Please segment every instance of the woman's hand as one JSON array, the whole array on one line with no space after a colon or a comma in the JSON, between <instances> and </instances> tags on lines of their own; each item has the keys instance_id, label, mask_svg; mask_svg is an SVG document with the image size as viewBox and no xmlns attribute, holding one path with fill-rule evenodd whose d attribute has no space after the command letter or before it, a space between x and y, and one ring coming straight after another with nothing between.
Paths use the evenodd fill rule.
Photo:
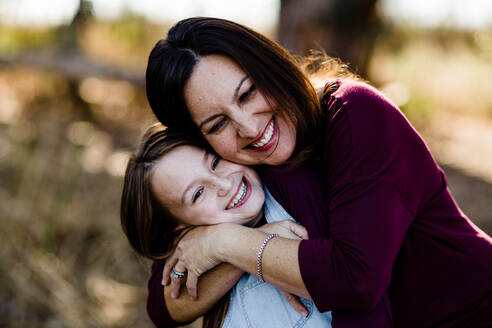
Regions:
<instances>
[{"instance_id":1,"label":"woman's hand","mask_svg":"<svg viewBox=\"0 0 492 328\"><path fill-rule=\"evenodd\" d=\"M186 278L186 286L191 299L197 299L197 285L198 277L221 263L217 258L215 246L220 236L220 225L204 226L197 227L188 232L181 238L176 247L174 252L166 261L163 272L163 284L167 285L171 280L171 297L178 298L182 282ZM180 278L170 277L171 273L173 269L178 272L186 272L187 276Z\"/></svg>"},{"instance_id":2,"label":"woman's hand","mask_svg":"<svg viewBox=\"0 0 492 328\"><path fill-rule=\"evenodd\" d=\"M280 237L299 240L300 239L308 239L308 235L307 231L303 226L296 223L290 220L285 220L277 222L266 224L260 227L256 228L256 229L268 234L277 233Z\"/></svg>"}]
</instances>

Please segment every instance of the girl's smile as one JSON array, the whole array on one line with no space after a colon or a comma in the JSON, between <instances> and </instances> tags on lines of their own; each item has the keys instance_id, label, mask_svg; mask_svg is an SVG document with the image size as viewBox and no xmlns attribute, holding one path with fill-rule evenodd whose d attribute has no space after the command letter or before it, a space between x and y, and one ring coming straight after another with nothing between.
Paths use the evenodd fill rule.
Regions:
<instances>
[{"instance_id":1,"label":"girl's smile","mask_svg":"<svg viewBox=\"0 0 492 328\"><path fill-rule=\"evenodd\" d=\"M157 161L152 171L151 182L152 190L155 196L174 216L179 218L184 225L202 225L228 222L240 224L247 224L261 217L264 200L264 194L261 182L256 172L251 168L226 161L215 155L193 146L180 146L165 155Z\"/></svg>"}]
</instances>

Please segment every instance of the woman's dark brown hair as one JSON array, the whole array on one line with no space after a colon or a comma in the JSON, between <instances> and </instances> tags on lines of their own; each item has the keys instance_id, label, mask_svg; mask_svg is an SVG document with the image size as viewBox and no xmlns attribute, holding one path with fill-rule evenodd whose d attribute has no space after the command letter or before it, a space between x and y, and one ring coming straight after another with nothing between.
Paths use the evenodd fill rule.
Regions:
<instances>
[{"instance_id":1,"label":"woman's dark brown hair","mask_svg":"<svg viewBox=\"0 0 492 328\"><path fill-rule=\"evenodd\" d=\"M192 120L184 98L184 87L201 57L213 54L220 54L230 57L247 73L253 82L271 104L292 121L296 127L296 146L293 157L306 153L310 153L313 147L318 142L321 119L321 111L317 93L293 56L277 43L248 28L233 22L221 19L200 17L186 19L179 22L170 29L166 38L157 42L149 56L146 74L146 90L148 100L153 111L159 120L167 126L191 133L195 138L204 138ZM315 64L301 64L309 72L330 60L331 70L339 71L342 65L337 61L325 56L326 60L322 60L317 56Z\"/></svg>"},{"instance_id":2,"label":"woman's dark brown hair","mask_svg":"<svg viewBox=\"0 0 492 328\"><path fill-rule=\"evenodd\" d=\"M186 134L166 128L160 124L156 124L148 129L144 135L140 144L128 163L125 175L122 194L120 214L122 228L130 244L137 253L152 260L164 260L173 252L177 239L183 230L175 230L179 223L179 219L172 215L163 204L159 202L153 194L151 184L151 177L155 163L164 156L178 147L187 145L201 147L206 146L193 139ZM229 293L226 293L205 317L204 322L207 326L211 323L213 327L220 327L228 307Z\"/></svg>"}]
</instances>

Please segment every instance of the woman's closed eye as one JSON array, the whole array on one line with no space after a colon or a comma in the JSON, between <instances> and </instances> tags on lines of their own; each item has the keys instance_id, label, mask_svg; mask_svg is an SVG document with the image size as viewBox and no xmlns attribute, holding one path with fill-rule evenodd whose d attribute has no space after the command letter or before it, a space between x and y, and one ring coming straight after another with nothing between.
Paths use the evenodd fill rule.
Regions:
<instances>
[{"instance_id":1,"label":"woman's closed eye","mask_svg":"<svg viewBox=\"0 0 492 328\"><path fill-rule=\"evenodd\" d=\"M248 100L249 98L256 89L255 85L253 83L245 92L240 95L238 100L240 104Z\"/></svg>"},{"instance_id":2,"label":"woman's closed eye","mask_svg":"<svg viewBox=\"0 0 492 328\"><path fill-rule=\"evenodd\" d=\"M195 192L192 197L192 203L195 203L198 199L203 193L204 189L204 187L199 187Z\"/></svg>"},{"instance_id":3,"label":"woman's closed eye","mask_svg":"<svg viewBox=\"0 0 492 328\"><path fill-rule=\"evenodd\" d=\"M208 130L207 134L212 134L218 132L222 126L226 123L227 119L224 117L223 117L215 123L214 124L210 129L211 130Z\"/></svg>"}]
</instances>

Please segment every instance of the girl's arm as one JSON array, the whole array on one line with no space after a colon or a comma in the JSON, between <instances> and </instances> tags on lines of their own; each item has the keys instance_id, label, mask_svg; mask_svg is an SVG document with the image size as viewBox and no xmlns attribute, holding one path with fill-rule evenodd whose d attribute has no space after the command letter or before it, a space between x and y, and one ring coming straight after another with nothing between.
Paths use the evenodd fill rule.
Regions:
<instances>
[{"instance_id":1,"label":"girl's arm","mask_svg":"<svg viewBox=\"0 0 492 328\"><path fill-rule=\"evenodd\" d=\"M181 292L177 298L173 298L171 294L176 284L174 278L169 285L165 286L163 291L165 304L170 315L175 321L184 323L192 321L209 311L220 299L224 295L235 285L242 275L243 271L232 265L227 263L223 263L212 270L203 275L199 282L197 287L202 297L196 300L191 300L186 288L182 288Z\"/></svg>"}]
</instances>

